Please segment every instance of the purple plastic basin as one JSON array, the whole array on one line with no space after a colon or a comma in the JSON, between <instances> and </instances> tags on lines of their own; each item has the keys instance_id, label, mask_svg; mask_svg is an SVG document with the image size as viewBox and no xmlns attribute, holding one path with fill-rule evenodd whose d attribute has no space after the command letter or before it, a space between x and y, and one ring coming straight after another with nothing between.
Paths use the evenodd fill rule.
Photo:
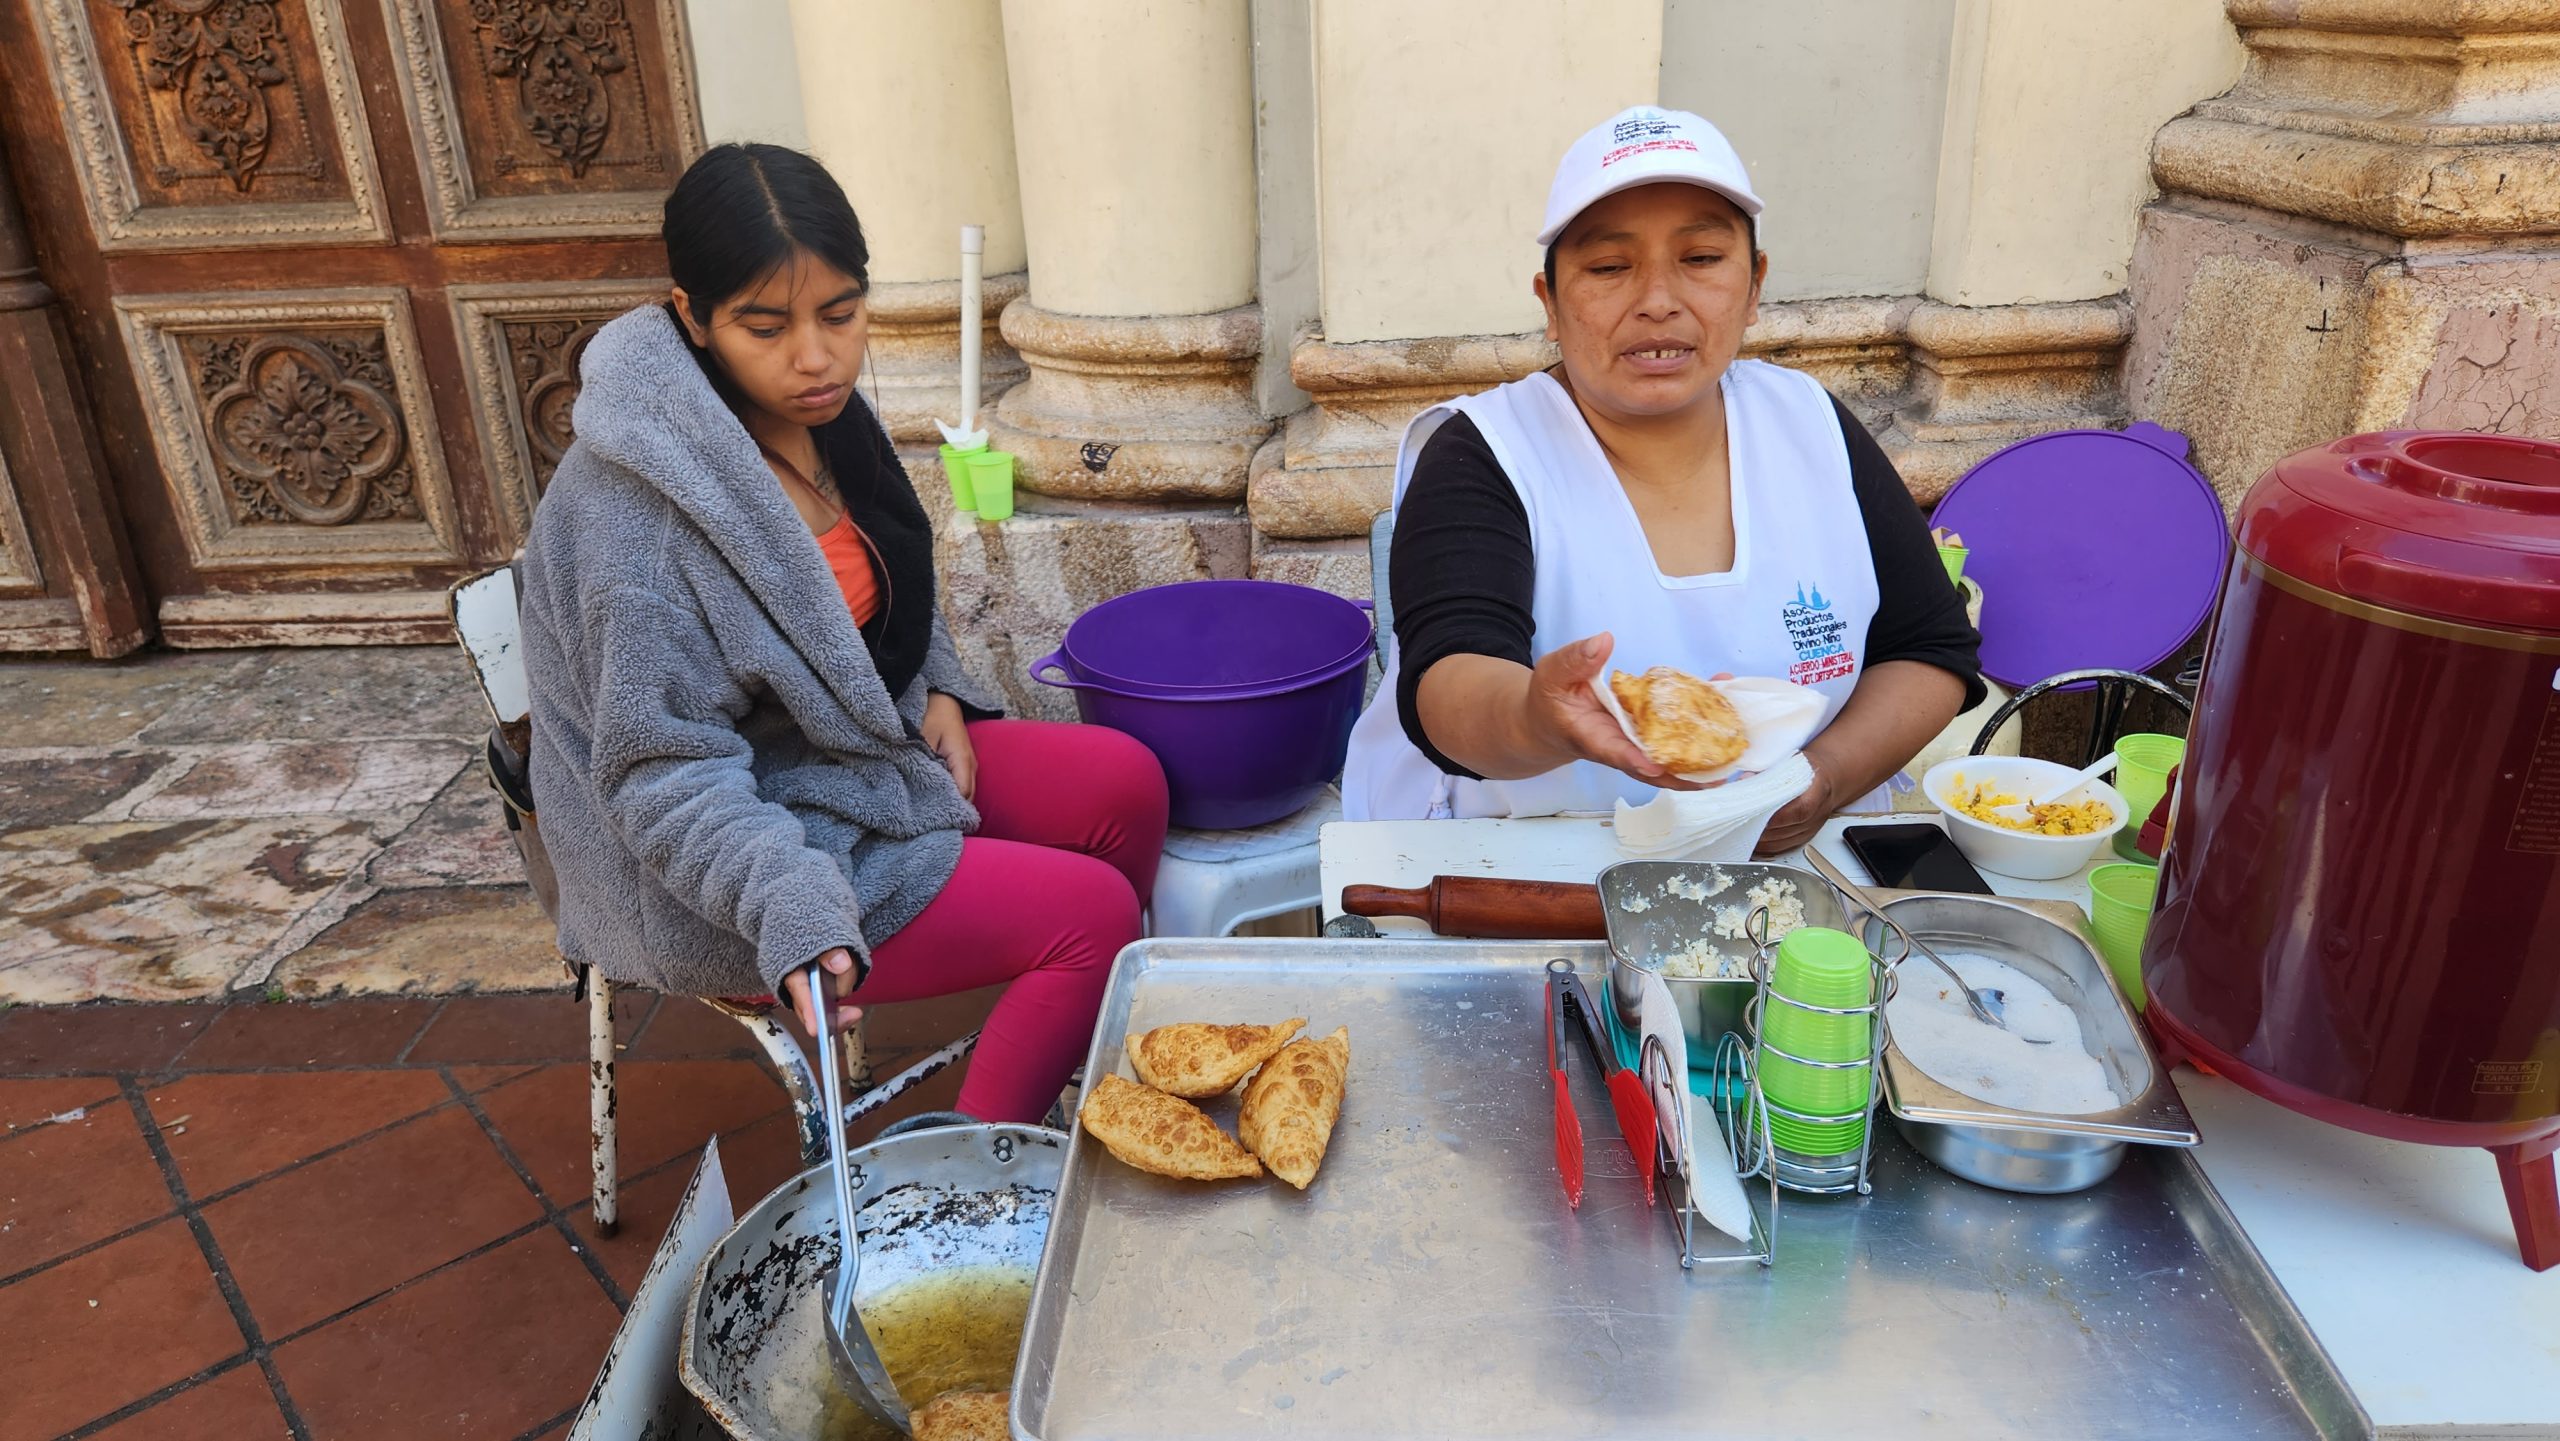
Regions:
<instances>
[{"instance_id":1,"label":"purple plastic basin","mask_svg":"<svg viewBox=\"0 0 2560 1441\"><path fill-rule=\"evenodd\" d=\"M1097 604L1069 626L1058 653L1070 677L1141 695L1258 690L1330 673L1351 657L1367 658L1374 633L1367 606L1312 587L1254 580L1208 580L1152 587Z\"/></svg>"},{"instance_id":2,"label":"purple plastic basin","mask_svg":"<svg viewBox=\"0 0 2560 1441\"><path fill-rule=\"evenodd\" d=\"M1364 609L1327 592L1266 582L1210 581L1150 588L1099 605L1075 622L1062 649L1032 664L1031 675L1043 684L1073 689L1082 720L1123 730L1151 748L1167 773L1173 825L1198 829L1240 829L1276 821L1306 807L1339 773L1363 696L1370 627Z\"/></svg>"}]
</instances>

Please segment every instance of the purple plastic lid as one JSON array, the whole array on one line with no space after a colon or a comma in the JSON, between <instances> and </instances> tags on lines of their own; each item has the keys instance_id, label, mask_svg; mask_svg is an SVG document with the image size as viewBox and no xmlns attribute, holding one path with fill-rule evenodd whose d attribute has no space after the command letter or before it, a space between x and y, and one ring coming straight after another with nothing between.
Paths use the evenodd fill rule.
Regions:
<instances>
[{"instance_id":1,"label":"purple plastic lid","mask_svg":"<svg viewBox=\"0 0 2560 1441\"><path fill-rule=\"evenodd\" d=\"M1976 465L1942 498L1930 523L1959 534L1968 552L1966 572L1983 590L1981 666L1985 676L2015 689L2065 671L2098 667L2145 672L2177 652L2212 610L2232 545L2229 525L2214 489L2186 460L2186 437L2145 421L2122 431L2074 430L2039 436L2009 446Z\"/></svg>"}]
</instances>

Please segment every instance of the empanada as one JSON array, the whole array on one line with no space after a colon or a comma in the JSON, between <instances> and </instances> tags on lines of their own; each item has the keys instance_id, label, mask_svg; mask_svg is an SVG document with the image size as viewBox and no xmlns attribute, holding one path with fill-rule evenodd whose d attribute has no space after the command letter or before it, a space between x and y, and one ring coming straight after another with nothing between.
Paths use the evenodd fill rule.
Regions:
<instances>
[{"instance_id":1,"label":"empanada","mask_svg":"<svg viewBox=\"0 0 2560 1441\"><path fill-rule=\"evenodd\" d=\"M1123 1162L1140 1170L1173 1178L1207 1180L1256 1177L1262 1174L1261 1163L1192 1104L1114 1075L1105 1075L1085 1098L1078 1113L1082 1126Z\"/></svg>"},{"instance_id":2,"label":"empanada","mask_svg":"<svg viewBox=\"0 0 2560 1441\"><path fill-rule=\"evenodd\" d=\"M1010 1441L1011 1433L1008 1416L1009 1393L980 1391L946 1392L912 1415L913 1441Z\"/></svg>"},{"instance_id":3,"label":"empanada","mask_svg":"<svg viewBox=\"0 0 2560 1441\"><path fill-rule=\"evenodd\" d=\"M1305 1018L1293 1018L1277 1026L1220 1025L1192 1022L1164 1025L1125 1039L1125 1050L1140 1080L1169 1095L1197 1099L1223 1095L1276 1053L1305 1025Z\"/></svg>"},{"instance_id":4,"label":"empanada","mask_svg":"<svg viewBox=\"0 0 2560 1441\"><path fill-rule=\"evenodd\" d=\"M1302 1038L1286 1046L1255 1075L1244 1091L1237 1128L1242 1141L1278 1176L1303 1191L1312 1181L1325 1155L1345 1094L1349 1054L1346 1026L1321 1040Z\"/></svg>"},{"instance_id":5,"label":"empanada","mask_svg":"<svg viewBox=\"0 0 2560 1441\"><path fill-rule=\"evenodd\" d=\"M1651 760L1676 775L1717 770L1738 760L1748 748L1749 738L1735 705L1710 683L1671 667L1655 666L1636 677L1614 670L1609 677L1610 690L1626 713L1640 746Z\"/></svg>"}]
</instances>

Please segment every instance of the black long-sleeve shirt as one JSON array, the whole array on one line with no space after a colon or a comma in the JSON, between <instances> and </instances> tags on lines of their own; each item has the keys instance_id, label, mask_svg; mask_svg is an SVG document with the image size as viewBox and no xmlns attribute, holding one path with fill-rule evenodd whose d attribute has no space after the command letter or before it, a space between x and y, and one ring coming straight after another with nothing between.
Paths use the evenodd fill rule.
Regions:
<instances>
[{"instance_id":1,"label":"black long-sleeve shirt","mask_svg":"<svg viewBox=\"0 0 2560 1441\"><path fill-rule=\"evenodd\" d=\"M1533 614L1535 558L1527 511L1474 421L1462 414L1451 417L1425 442L1397 516L1388 571L1399 660L1398 711L1405 733L1446 774L1480 778L1444 755L1425 733L1416 707L1420 678L1438 661L1457 654L1480 654L1532 665L1539 645ZM1960 593L1949 583L1921 512L1889 459L1868 431L1835 398L1833 404L1847 444L1853 485L1878 585L1879 603L1866 635L1865 666L1903 659L1935 665L1964 681L1968 710L1986 695L1978 666L1979 636L1967 618ZM1549 637L1547 647L1575 637Z\"/></svg>"}]
</instances>

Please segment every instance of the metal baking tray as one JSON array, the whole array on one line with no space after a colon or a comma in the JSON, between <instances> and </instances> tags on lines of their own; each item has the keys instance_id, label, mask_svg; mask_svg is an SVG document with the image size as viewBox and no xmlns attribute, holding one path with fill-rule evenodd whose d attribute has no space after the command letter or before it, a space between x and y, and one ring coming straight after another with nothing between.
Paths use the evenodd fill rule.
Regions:
<instances>
[{"instance_id":1,"label":"metal baking tray","mask_svg":"<svg viewBox=\"0 0 2560 1441\"><path fill-rule=\"evenodd\" d=\"M1889 1039L1884 1059L1886 1102L1900 1119L2056 1135L2097 1137L2143 1145L2196 1146L2202 1138L2149 1034L2095 948L2079 908L2068 903L1883 890L1871 892L1879 904L1936 950L1966 949L1997 956L2033 976L2080 1015L2085 1038L2127 1102L2114 1110L2078 1115L2055 1115L2014 1109L1952 1089L1919 1069ZM1900 965L1907 984L1940 977L1925 958L1914 955ZM1874 944L1882 928L1869 921L1866 936ZM1972 913L1960 921L1950 921L1945 913L1959 909Z\"/></svg>"},{"instance_id":2,"label":"metal baking tray","mask_svg":"<svg viewBox=\"0 0 2560 1441\"><path fill-rule=\"evenodd\" d=\"M1679 1268L1663 1210L1645 1205L1599 1080L1582 1061L1568 1070L1586 1143L1588 1189L1580 1210L1567 1209L1555 1170L1542 1006L1546 959L1564 955L1592 982L1608 965L1599 943L1165 940L1124 951L1106 991L1088 1073L1124 1073L1123 1036L1171 1020L1261 1021L1303 1014L1314 1032L1349 1025L1353 1059L1345 1105L1320 1176L1304 1194L1272 1180L1187 1185L1134 1172L1080 1133L1071 1142L1017 1371L1011 1422L1028 1441L1210 1441L1230 1437L1761 1437L1779 1435L2370 1437L2371 1425L2186 1151L2140 1148L2107 1185L2069 1196L2016 1196L1959 1182L1880 1134L1873 1196L1790 1199L1774 1268Z\"/></svg>"}]
</instances>

